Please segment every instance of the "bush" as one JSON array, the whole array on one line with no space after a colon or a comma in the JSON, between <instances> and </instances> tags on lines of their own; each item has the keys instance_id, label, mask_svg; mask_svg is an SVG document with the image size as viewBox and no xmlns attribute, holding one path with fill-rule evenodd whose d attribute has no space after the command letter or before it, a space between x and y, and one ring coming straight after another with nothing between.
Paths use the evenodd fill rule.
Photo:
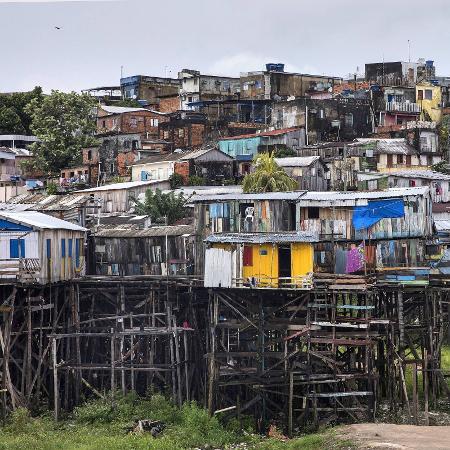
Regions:
<instances>
[{"instance_id":1,"label":"bush","mask_svg":"<svg viewBox=\"0 0 450 450\"><path fill-rule=\"evenodd\" d=\"M171 189L175 189L179 187L184 185L184 177L181 175L177 173L173 173L169 178L168 180L170 184Z\"/></svg>"},{"instance_id":2,"label":"bush","mask_svg":"<svg viewBox=\"0 0 450 450\"><path fill-rule=\"evenodd\" d=\"M195 175L191 176L189 178L188 184L191 186L201 186L206 184L206 180L202 177Z\"/></svg>"},{"instance_id":3,"label":"bush","mask_svg":"<svg viewBox=\"0 0 450 450\"><path fill-rule=\"evenodd\" d=\"M51 182L47 184L46 189L46 193L49 195L54 195L58 193L58 186L56 183L52 182Z\"/></svg>"}]
</instances>

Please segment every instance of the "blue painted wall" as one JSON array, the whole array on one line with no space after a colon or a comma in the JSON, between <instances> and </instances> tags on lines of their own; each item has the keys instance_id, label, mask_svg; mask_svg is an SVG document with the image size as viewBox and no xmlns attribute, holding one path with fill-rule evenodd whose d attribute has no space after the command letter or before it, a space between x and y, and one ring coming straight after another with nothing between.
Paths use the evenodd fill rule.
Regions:
<instances>
[{"instance_id":1,"label":"blue painted wall","mask_svg":"<svg viewBox=\"0 0 450 450\"><path fill-rule=\"evenodd\" d=\"M257 154L258 148L261 144L261 137L252 137L248 138L228 140L219 140L219 149L223 152L235 158L241 155L249 155L253 156Z\"/></svg>"}]
</instances>

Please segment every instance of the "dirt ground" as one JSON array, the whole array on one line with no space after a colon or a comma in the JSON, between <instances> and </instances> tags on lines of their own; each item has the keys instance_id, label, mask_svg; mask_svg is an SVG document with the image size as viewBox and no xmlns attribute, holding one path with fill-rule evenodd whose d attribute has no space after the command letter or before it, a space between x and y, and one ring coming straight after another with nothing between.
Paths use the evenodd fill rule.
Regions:
<instances>
[{"instance_id":1,"label":"dirt ground","mask_svg":"<svg viewBox=\"0 0 450 450\"><path fill-rule=\"evenodd\" d=\"M350 425L343 428L343 436L353 441L362 449L409 449L446 450L450 449L450 426L422 426L366 423Z\"/></svg>"}]
</instances>

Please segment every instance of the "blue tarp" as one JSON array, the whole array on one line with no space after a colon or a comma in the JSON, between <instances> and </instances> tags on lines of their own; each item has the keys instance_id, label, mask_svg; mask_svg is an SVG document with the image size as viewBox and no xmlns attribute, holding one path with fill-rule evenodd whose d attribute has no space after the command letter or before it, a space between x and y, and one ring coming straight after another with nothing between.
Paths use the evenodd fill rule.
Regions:
<instances>
[{"instance_id":1,"label":"blue tarp","mask_svg":"<svg viewBox=\"0 0 450 450\"><path fill-rule=\"evenodd\" d=\"M353 225L356 230L366 229L375 224L383 218L400 218L404 217L404 203L403 199L390 199L392 200L369 201L367 206L358 206L353 209Z\"/></svg>"}]
</instances>

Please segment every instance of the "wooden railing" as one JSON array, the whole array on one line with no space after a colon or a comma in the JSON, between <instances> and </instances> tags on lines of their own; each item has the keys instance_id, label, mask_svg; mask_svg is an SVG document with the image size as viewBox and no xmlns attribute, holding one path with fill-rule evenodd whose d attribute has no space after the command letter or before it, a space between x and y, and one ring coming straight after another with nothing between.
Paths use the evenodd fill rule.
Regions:
<instances>
[{"instance_id":1,"label":"wooden railing","mask_svg":"<svg viewBox=\"0 0 450 450\"><path fill-rule=\"evenodd\" d=\"M30 281L35 280L41 270L40 260L36 258L20 258L18 259L4 259L0 260L0 279L11 279L23 281Z\"/></svg>"},{"instance_id":2,"label":"wooden railing","mask_svg":"<svg viewBox=\"0 0 450 450\"><path fill-rule=\"evenodd\" d=\"M232 287L241 288L265 288L284 289L311 289L313 285L312 273L304 276L286 277L264 277L266 276L259 277L237 278L232 278Z\"/></svg>"}]
</instances>

